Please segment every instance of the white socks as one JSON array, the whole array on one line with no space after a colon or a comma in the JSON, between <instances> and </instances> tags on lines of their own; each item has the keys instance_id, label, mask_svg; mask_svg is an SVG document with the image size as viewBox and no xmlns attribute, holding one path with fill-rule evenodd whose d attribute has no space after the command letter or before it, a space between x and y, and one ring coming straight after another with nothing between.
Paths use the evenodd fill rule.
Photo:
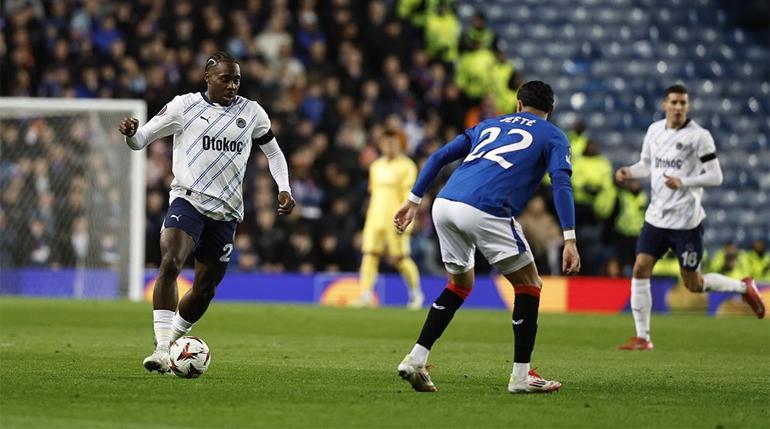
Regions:
<instances>
[{"instance_id":1,"label":"white socks","mask_svg":"<svg viewBox=\"0 0 770 429\"><path fill-rule=\"evenodd\" d=\"M172 319L174 315L174 311L168 310L153 310L153 322L156 344L156 351L168 351L169 349L170 338L172 333Z\"/></svg>"},{"instance_id":2,"label":"white socks","mask_svg":"<svg viewBox=\"0 0 770 429\"><path fill-rule=\"evenodd\" d=\"M427 362L428 357L430 350L419 344L415 344L415 345L410 353L410 355L415 363L421 366L425 366Z\"/></svg>"},{"instance_id":3,"label":"white socks","mask_svg":"<svg viewBox=\"0 0 770 429\"><path fill-rule=\"evenodd\" d=\"M530 363L514 363L513 368L512 375L515 382L518 381L526 380L528 376L530 369Z\"/></svg>"},{"instance_id":4,"label":"white socks","mask_svg":"<svg viewBox=\"0 0 770 429\"><path fill-rule=\"evenodd\" d=\"M169 339L169 343L172 343L183 336L188 334L192 328L193 324L188 322L181 317L178 312L173 316L172 323L172 331L171 335Z\"/></svg>"},{"instance_id":5,"label":"white socks","mask_svg":"<svg viewBox=\"0 0 770 429\"><path fill-rule=\"evenodd\" d=\"M721 292L746 293L746 285L741 281L727 277L721 274L711 273L703 275L703 292Z\"/></svg>"},{"instance_id":6,"label":"white socks","mask_svg":"<svg viewBox=\"0 0 770 429\"><path fill-rule=\"evenodd\" d=\"M164 351L168 352L170 344L174 341L190 332L193 324L186 321L176 312L169 310L153 310L153 321L156 344L156 351Z\"/></svg>"},{"instance_id":7,"label":"white socks","mask_svg":"<svg viewBox=\"0 0 770 429\"><path fill-rule=\"evenodd\" d=\"M642 279L632 278L631 285L631 307L634 319L636 330L636 336L650 341L650 317L652 305L652 299L650 285L650 279Z\"/></svg>"}]
</instances>

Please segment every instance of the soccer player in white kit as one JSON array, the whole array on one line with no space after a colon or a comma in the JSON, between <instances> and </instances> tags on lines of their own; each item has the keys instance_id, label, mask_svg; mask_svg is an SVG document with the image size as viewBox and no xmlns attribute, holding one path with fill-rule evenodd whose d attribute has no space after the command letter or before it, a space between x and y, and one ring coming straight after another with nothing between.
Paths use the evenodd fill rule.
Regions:
<instances>
[{"instance_id":1,"label":"soccer player in white kit","mask_svg":"<svg viewBox=\"0 0 770 429\"><path fill-rule=\"evenodd\" d=\"M268 158L270 171L278 186L278 214L289 214L296 205L291 195L286 160L272 133L270 120L262 107L256 102L237 95L240 84L240 69L235 59L226 52L216 52L207 61L204 73L207 91L177 96L164 107L146 124L139 128L136 118L124 118L118 127L130 148L139 151L157 139L173 134L173 180L170 193L170 206L164 222L160 241L161 261L153 295L153 316L156 347L154 352L143 361L147 371L170 372L169 345L186 334L205 312L225 274L232 250L236 226L243 220L242 184L252 145L258 145ZM192 254L195 260L195 274L192 288L178 301L176 280L186 260Z\"/></svg>"},{"instance_id":2,"label":"soccer player in white kit","mask_svg":"<svg viewBox=\"0 0 770 429\"><path fill-rule=\"evenodd\" d=\"M618 348L622 350L653 350L653 344L650 337L650 316L652 304L650 279L655 263L671 248L677 256L685 287L694 293L709 292L740 293L759 319L764 317L764 304L753 279L747 277L740 281L716 273L700 274L700 267L703 251L703 221L706 216L701 203L704 187L719 186L722 182L722 174L711 133L688 117L689 101L687 90L682 84L668 87L662 104L666 118L653 123L649 128L643 142L640 161L633 165L622 167L615 173L616 180L621 183L627 179L651 177L651 200L645 215L645 222L637 242L636 255L631 286L631 307L636 327L636 335Z\"/></svg>"}]
</instances>

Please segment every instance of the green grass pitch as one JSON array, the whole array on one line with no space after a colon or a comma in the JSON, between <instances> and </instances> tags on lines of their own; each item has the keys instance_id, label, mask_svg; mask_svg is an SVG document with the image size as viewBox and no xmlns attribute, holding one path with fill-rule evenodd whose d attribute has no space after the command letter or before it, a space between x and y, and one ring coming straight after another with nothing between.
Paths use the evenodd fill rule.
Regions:
<instances>
[{"instance_id":1,"label":"green grass pitch","mask_svg":"<svg viewBox=\"0 0 770 429\"><path fill-rule=\"evenodd\" d=\"M212 350L212 365L203 377L191 380L146 373L140 363L152 347L150 305L119 302L33 300L3 297L0 301L0 428L49 428L368 427L640 427L765 428L770 426L770 323L749 318L710 318L703 316L655 316L652 322L655 352L617 352L614 347L631 335L631 316L541 315L533 363L543 375L563 381L562 391L547 395L511 395L505 390L513 356L510 317L506 312L461 310L431 354L433 379L440 391L434 394L415 393L396 374L395 368L413 344L427 311L409 312L399 309L355 310L312 307L215 303L193 332L206 340Z\"/></svg>"}]
</instances>

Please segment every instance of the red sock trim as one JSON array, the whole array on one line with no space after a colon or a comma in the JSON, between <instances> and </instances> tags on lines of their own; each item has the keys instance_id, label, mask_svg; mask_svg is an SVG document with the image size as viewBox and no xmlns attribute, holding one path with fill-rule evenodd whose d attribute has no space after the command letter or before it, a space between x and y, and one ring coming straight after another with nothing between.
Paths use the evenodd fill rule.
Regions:
<instances>
[{"instance_id":1,"label":"red sock trim","mask_svg":"<svg viewBox=\"0 0 770 429\"><path fill-rule=\"evenodd\" d=\"M518 285L514 287L514 291L516 295L521 294L525 294L533 296L538 299L540 298L541 288L536 286L524 285Z\"/></svg>"},{"instance_id":2,"label":"red sock trim","mask_svg":"<svg viewBox=\"0 0 770 429\"><path fill-rule=\"evenodd\" d=\"M454 293L458 296L464 301L469 295L472 289L473 288L467 288L458 286L451 282L450 281L447 285L447 289Z\"/></svg>"}]
</instances>

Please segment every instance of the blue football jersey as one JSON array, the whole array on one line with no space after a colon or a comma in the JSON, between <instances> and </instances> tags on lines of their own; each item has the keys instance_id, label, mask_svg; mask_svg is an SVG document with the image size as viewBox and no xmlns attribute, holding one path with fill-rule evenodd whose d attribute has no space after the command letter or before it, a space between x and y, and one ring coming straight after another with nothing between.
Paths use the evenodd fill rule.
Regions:
<instances>
[{"instance_id":1,"label":"blue football jersey","mask_svg":"<svg viewBox=\"0 0 770 429\"><path fill-rule=\"evenodd\" d=\"M486 120L457 137L470 142L470 151L437 196L441 198L466 203L494 216L505 217L517 216L521 213L541 182L546 171L552 174L561 169L571 175L570 147L566 136L559 128L548 121L528 112L509 114Z\"/></svg>"}]
</instances>

